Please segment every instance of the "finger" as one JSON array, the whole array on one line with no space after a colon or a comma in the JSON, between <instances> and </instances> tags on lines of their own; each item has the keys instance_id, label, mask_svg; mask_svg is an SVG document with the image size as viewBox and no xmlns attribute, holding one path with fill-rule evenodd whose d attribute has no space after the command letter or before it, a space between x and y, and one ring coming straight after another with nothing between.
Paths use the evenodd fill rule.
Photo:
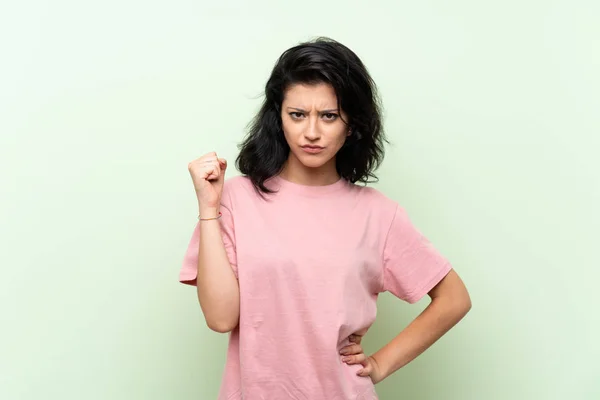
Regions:
<instances>
[{"instance_id":1,"label":"finger","mask_svg":"<svg viewBox=\"0 0 600 400\"><path fill-rule=\"evenodd\" d=\"M208 173L209 172L206 178L206 179L210 181L213 180L218 179L220 175L220 168L217 164L213 164L207 168Z\"/></svg>"},{"instance_id":2,"label":"finger","mask_svg":"<svg viewBox=\"0 0 600 400\"><path fill-rule=\"evenodd\" d=\"M364 377L370 376L373 370L373 368L371 364L370 363L366 363L368 364L363 368L358 371L357 370L357 375Z\"/></svg>"},{"instance_id":3,"label":"finger","mask_svg":"<svg viewBox=\"0 0 600 400\"><path fill-rule=\"evenodd\" d=\"M340 354L345 355L351 355L363 353L363 350L361 346L357 344L353 344L351 345L345 346L345 347L341 349Z\"/></svg>"},{"instance_id":4,"label":"finger","mask_svg":"<svg viewBox=\"0 0 600 400\"><path fill-rule=\"evenodd\" d=\"M206 171L210 171L209 175L208 175L207 179L212 180L219 178L223 173L227 167L227 162L223 163L224 158L216 159L212 160L207 160L201 161L203 167Z\"/></svg>"},{"instance_id":5,"label":"finger","mask_svg":"<svg viewBox=\"0 0 600 400\"><path fill-rule=\"evenodd\" d=\"M213 162L218 161L218 157L215 155L207 155L200 158L199 161L203 163L208 162Z\"/></svg>"},{"instance_id":6,"label":"finger","mask_svg":"<svg viewBox=\"0 0 600 400\"><path fill-rule=\"evenodd\" d=\"M217 160L202 160L204 161L199 161L199 167L206 170L209 170L216 166L219 166L219 164Z\"/></svg>"},{"instance_id":7,"label":"finger","mask_svg":"<svg viewBox=\"0 0 600 400\"><path fill-rule=\"evenodd\" d=\"M350 335L349 339L351 343L352 342L358 344L360 344L362 340L362 336L361 335L353 334L354 335Z\"/></svg>"},{"instance_id":8,"label":"finger","mask_svg":"<svg viewBox=\"0 0 600 400\"><path fill-rule=\"evenodd\" d=\"M355 354L357 355L345 356L342 359L346 364L350 365L361 364L365 362L367 357L363 354Z\"/></svg>"},{"instance_id":9,"label":"finger","mask_svg":"<svg viewBox=\"0 0 600 400\"><path fill-rule=\"evenodd\" d=\"M216 152L210 152L200 157L199 160L203 161L206 160L217 160L218 158Z\"/></svg>"},{"instance_id":10,"label":"finger","mask_svg":"<svg viewBox=\"0 0 600 400\"><path fill-rule=\"evenodd\" d=\"M206 161L202 161L200 165L202 167L200 168L211 169L215 167L219 167L220 169L220 165L218 161L216 160L204 160Z\"/></svg>"}]
</instances>

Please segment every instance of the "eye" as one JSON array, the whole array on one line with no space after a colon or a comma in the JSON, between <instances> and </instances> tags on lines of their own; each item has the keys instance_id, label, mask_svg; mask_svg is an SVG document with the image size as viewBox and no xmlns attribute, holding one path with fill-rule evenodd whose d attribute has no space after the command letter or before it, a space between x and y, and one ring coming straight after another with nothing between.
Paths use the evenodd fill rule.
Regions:
<instances>
[{"instance_id":1,"label":"eye","mask_svg":"<svg viewBox=\"0 0 600 400\"><path fill-rule=\"evenodd\" d=\"M304 115L303 113L299 112L290 112L289 114L292 118L293 119L301 119Z\"/></svg>"},{"instance_id":2,"label":"eye","mask_svg":"<svg viewBox=\"0 0 600 400\"><path fill-rule=\"evenodd\" d=\"M333 120L337 119L338 115L334 113L325 113L327 114L323 114L324 119L328 121L335 121Z\"/></svg>"}]
</instances>

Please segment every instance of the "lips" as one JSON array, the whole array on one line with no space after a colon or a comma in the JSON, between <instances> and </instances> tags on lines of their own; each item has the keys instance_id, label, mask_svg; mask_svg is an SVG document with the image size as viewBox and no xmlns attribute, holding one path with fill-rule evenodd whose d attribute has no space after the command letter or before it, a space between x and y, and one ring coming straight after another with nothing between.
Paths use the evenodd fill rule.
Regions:
<instances>
[{"instance_id":1,"label":"lips","mask_svg":"<svg viewBox=\"0 0 600 400\"><path fill-rule=\"evenodd\" d=\"M321 152L324 148L325 147L309 145L301 146L301 148L307 153L312 154L316 154Z\"/></svg>"}]
</instances>

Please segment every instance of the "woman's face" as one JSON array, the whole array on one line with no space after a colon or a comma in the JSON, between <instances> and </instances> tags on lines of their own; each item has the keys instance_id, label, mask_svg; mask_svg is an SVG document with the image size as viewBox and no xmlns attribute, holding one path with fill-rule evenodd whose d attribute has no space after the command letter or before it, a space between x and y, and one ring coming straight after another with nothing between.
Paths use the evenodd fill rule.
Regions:
<instances>
[{"instance_id":1,"label":"woman's face","mask_svg":"<svg viewBox=\"0 0 600 400\"><path fill-rule=\"evenodd\" d=\"M348 135L348 128L340 116L347 122L347 116L343 111L338 109L337 99L334 89L328 84L322 83L312 85L298 84L290 86L285 93L282 105L281 116L284 134L291 151L288 161L288 165L302 166L310 168L324 169L323 172L328 173L330 168L335 174L335 157L338 151L343 145Z\"/></svg>"}]
</instances>

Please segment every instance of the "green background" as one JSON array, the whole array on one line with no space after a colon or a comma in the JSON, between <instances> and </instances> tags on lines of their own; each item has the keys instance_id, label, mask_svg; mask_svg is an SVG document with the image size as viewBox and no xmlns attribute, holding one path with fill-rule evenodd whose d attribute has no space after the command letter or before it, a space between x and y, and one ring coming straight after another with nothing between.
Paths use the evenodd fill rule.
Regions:
<instances>
[{"instance_id":1,"label":"green background","mask_svg":"<svg viewBox=\"0 0 600 400\"><path fill-rule=\"evenodd\" d=\"M345 1L110 1L98 2L36 0L3 4L0 8L0 232L2 245L0 255L0 399L216 399L228 337L210 331L205 325L193 289L177 284L178 271L196 219L197 205L186 164L213 149L233 163L245 126L259 107L262 88L279 53L300 41L324 34L347 44L363 59L380 88L385 108L385 126L393 145L389 147L376 187L405 206L414 222L452 262L470 289L474 308L459 325L421 357L377 386L381 399L491 400L600 399L600 302L597 295L600 186L600 51L599 5L594 1L377 1L352 3ZM363 343L370 353L386 343L426 306L426 299L411 307L387 294L381 297L378 320ZM302 357L302 347L288 358Z\"/></svg>"}]
</instances>

